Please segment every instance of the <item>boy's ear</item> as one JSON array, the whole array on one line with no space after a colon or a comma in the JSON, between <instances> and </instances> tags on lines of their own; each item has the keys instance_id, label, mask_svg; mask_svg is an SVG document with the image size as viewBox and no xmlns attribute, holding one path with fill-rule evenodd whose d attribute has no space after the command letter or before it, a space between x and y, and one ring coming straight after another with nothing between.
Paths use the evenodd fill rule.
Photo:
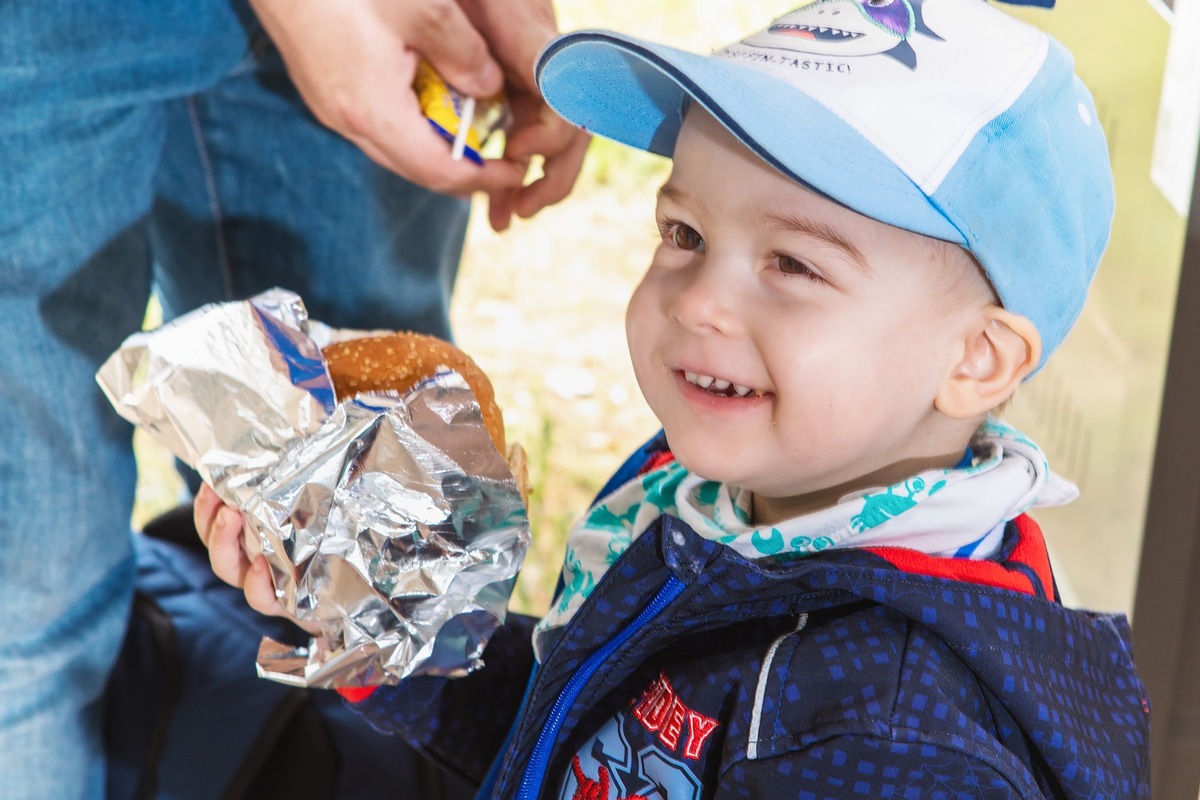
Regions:
<instances>
[{"instance_id":1,"label":"boy's ear","mask_svg":"<svg viewBox=\"0 0 1200 800\"><path fill-rule=\"evenodd\" d=\"M935 407L946 416L957 419L967 419L985 414L997 407L1011 395L1019 383L1035 369L1041 358L1040 335L1031 321L993 304L984 309L981 322L964 341L961 360L953 367L935 399Z\"/></svg>"}]
</instances>

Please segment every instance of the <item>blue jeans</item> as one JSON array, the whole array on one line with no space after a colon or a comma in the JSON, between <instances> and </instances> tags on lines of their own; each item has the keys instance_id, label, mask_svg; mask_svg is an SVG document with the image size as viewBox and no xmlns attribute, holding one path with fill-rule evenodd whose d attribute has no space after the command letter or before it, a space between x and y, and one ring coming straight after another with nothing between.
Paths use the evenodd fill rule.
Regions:
<instances>
[{"instance_id":1,"label":"blue jeans","mask_svg":"<svg viewBox=\"0 0 1200 800\"><path fill-rule=\"evenodd\" d=\"M102 797L104 777L98 734L104 684L123 634L134 577L129 523L135 483L130 427L114 414L92 377L100 364L140 324L152 285L158 288L168 317L211 301L241 298L277 284L301 293L314 317L339 326L411 328L448 336L448 301L466 225L466 203L424 191L377 167L346 141L323 128L306 112L277 55L246 5L226 0L65 0L52 4L0 0L0 419L0 798Z\"/></svg>"}]
</instances>

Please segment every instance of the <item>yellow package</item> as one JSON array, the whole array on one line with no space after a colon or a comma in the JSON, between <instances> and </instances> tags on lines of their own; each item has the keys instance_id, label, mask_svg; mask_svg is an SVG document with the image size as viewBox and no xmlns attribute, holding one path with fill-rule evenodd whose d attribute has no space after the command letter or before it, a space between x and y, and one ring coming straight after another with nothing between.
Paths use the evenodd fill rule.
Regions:
<instances>
[{"instance_id":1,"label":"yellow package","mask_svg":"<svg viewBox=\"0 0 1200 800\"><path fill-rule=\"evenodd\" d=\"M436 131L452 145L452 158L458 160L464 156L482 166L483 158L480 151L491 135L496 131L507 127L509 114L503 93L484 99L478 99L461 94L442 79L428 62L420 59L413 84L422 111Z\"/></svg>"}]
</instances>

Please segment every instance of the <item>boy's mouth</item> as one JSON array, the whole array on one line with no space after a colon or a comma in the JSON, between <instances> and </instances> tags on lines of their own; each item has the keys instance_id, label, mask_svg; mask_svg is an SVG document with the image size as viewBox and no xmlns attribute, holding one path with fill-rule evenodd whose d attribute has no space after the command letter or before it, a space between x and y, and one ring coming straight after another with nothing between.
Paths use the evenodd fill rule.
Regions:
<instances>
[{"instance_id":1,"label":"boy's mouth","mask_svg":"<svg viewBox=\"0 0 1200 800\"><path fill-rule=\"evenodd\" d=\"M684 370L684 378L690 383L713 395L727 397L763 397L763 391L735 383L723 379Z\"/></svg>"}]
</instances>

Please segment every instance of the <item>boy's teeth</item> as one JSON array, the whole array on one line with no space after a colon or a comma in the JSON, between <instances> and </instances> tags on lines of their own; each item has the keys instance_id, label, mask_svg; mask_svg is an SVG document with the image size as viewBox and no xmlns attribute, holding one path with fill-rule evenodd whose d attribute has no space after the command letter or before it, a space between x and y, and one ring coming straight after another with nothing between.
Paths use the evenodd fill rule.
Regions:
<instances>
[{"instance_id":1,"label":"boy's teeth","mask_svg":"<svg viewBox=\"0 0 1200 800\"><path fill-rule=\"evenodd\" d=\"M752 394L757 397L762 395L762 393L750 387L734 383L727 380L688 371L684 371L685 378L688 382L715 393L731 396L745 397Z\"/></svg>"}]
</instances>

